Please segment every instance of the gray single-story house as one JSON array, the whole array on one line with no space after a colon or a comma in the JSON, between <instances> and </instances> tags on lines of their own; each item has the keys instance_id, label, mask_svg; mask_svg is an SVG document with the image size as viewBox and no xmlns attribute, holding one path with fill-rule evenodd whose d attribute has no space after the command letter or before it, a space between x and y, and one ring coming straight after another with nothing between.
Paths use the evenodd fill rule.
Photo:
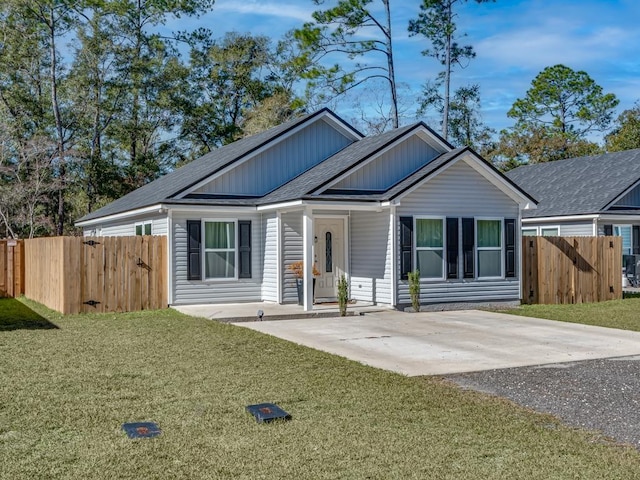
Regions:
<instances>
[{"instance_id":1,"label":"gray single-story house","mask_svg":"<svg viewBox=\"0 0 640 480\"><path fill-rule=\"evenodd\" d=\"M538 200L538 209L523 211L522 228L523 235L560 236L590 236L613 235L622 237L623 254L640 254L640 149L556 161L519 167L506 173L508 177Z\"/></svg>"},{"instance_id":2,"label":"gray single-story house","mask_svg":"<svg viewBox=\"0 0 640 480\"><path fill-rule=\"evenodd\" d=\"M537 205L533 198L469 148L454 148L421 122L375 136L366 137L326 108L218 149L77 220L85 235L164 235L168 237L169 303L173 305L249 302L296 303L296 283L291 264L303 262L304 310L313 309L313 274L315 266L315 301L335 300L339 276L346 275L352 299L396 307L410 304L407 273L418 268L421 274L421 294L423 303L495 300L516 300L520 298L519 257L521 213Z\"/></svg>"}]
</instances>

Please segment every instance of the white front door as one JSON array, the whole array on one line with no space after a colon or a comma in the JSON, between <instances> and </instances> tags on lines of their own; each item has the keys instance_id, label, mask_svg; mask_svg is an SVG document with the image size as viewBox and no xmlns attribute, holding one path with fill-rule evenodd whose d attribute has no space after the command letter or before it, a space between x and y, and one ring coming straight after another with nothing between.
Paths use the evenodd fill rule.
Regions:
<instances>
[{"instance_id":1,"label":"white front door","mask_svg":"<svg viewBox=\"0 0 640 480\"><path fill-rule=\"evenodd\" d=\"M345 273L345 254L344 250L345 246L344 225L345 222L343 218L319 218L315 220L314 235L318 241L314 242L315 250L315 265L320 274L316 277L315 296L316 301L335 301L337 298L337 286L341 275Z\"/></svg>"}]
</instances>

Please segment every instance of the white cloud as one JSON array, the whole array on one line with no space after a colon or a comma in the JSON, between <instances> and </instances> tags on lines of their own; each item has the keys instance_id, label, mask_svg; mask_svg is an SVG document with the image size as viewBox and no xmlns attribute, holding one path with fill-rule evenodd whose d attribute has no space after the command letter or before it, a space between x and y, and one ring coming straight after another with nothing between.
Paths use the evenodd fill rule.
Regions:
<instances>
[{"instance_id":1,"label":"white cloud","mask_svg":"<svg viewBox=\"0 0 640 480\"><path fill-rule=\"evenodd\" d=\"M305 22L311 20L311 13L315 10L312 2L301 2L305 5L279 2L225 0L218 0L214 6L213 11L235 14L246 15L260 15L290 19Z\"/></svg>"}]
</instances>

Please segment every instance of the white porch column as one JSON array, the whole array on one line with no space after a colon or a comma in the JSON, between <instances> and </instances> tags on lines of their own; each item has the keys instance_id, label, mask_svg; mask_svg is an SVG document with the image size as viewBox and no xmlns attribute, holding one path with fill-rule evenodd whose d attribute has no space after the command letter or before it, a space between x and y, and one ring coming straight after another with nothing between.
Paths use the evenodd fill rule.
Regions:
<instances>
[{"instance_id":1,"label":"white porch column","mask_svg":"<svg viewBox=\"0 0 640 480\"><path fill-rule=\"evenodd\" d=\"M392 205L390 208L390 215L389 215L391 239L391 254L390 252L391 260L391 305L396 308L397 305L397 296L398 272L398 268L397 268L399 259L398 254L398 231L396 205Z\"/></svg>"},{"instance_id":2,"label":"white porch column","mask_svg":"<svg viewBox=\"0 0 640 480\"><path fill-rule=\"evenodd\" d=\"M312 250L314 241L313 230L313 217L311 208L306 207L303 213L303 265L304 269L303 284L303 305L304 311L311 311L313 308L313 250Z\"/></svg>"}]
</instances>

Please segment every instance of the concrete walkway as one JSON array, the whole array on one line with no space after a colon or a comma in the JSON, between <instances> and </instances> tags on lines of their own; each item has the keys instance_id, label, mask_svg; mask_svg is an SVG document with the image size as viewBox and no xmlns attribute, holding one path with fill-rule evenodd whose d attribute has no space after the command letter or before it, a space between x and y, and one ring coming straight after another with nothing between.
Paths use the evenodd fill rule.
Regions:
<instances>
[{"instance_id":1,"label":"concrete walkway","mask_svg":"<svg viewBox=\"0 0 640 480\"><path fill-rule=\"evenodd\" d=\"M634 332L538 319L474 310L465 311L406 313L393 311L370 313L363 316L323 318L266 322L243 322L235 325L249 328L313 348L339 355L376 367L412 376L423 375L438 375L603 358L640 355L640 332Z\"/></svg>"}]
</instances>

